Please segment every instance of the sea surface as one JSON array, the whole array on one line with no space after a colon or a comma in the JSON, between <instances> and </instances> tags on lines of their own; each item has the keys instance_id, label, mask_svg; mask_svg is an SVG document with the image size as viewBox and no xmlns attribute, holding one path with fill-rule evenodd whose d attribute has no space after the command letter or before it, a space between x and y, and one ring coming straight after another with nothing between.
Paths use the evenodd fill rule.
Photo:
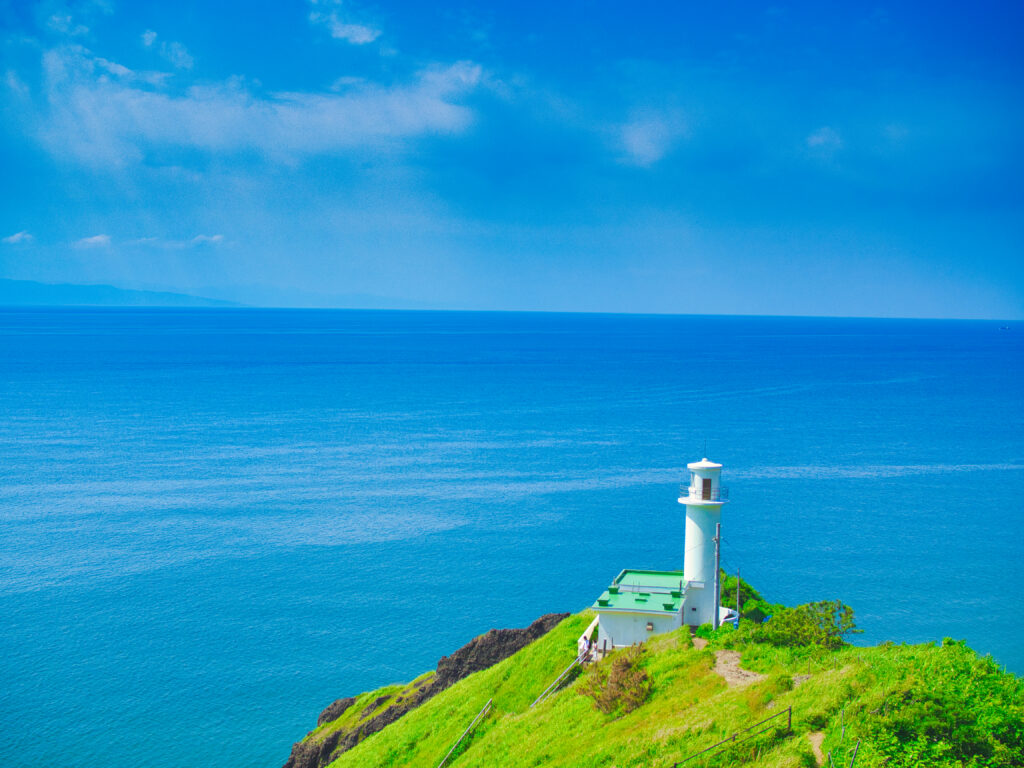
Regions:
<instances>
[{"instance_id":1,"label":"sea surface","mask_svg":"<svg viewBox=\"0 0 1024 768\"><path fill-rule=\"evenodd\" d=\"M684 509L675 501L688 463L705 455L722 463L732 499L723 512L724 563L777 602L840 598L855 608L863 643L961 638L1018 674L1024 673L1024 325L993 322L432 312L94 309L0 311L0 764L8 768L59 764L93 768L274 768L332 699L415 676L490 627L524 626L541 613L584 609L622 567L681 568Z\"/></svg>"}]
</instances>

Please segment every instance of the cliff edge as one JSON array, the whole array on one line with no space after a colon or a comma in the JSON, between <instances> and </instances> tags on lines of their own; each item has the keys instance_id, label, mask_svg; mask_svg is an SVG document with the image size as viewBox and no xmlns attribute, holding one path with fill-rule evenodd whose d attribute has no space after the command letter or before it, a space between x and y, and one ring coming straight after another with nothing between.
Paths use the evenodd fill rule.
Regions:
<instances>
[{"instance_id":1,"label":"cliff edge","mask_svg":"<svg viewBox=\"0 0 1024 768\"><path fill-rule=\"evenodd\" d=\"M405 686L393 686L376 692L366 701L367 695L337 699L320 713L316 728L295 744L284 768L322 768L371 735L380 731L441 692L473 673L487 669L513 655L546 634L571 614L565 613L543 615L524 629L493 629L475 638L455 652L440 659L434 672L422 676Z\"/></svg>"}]
</instances>

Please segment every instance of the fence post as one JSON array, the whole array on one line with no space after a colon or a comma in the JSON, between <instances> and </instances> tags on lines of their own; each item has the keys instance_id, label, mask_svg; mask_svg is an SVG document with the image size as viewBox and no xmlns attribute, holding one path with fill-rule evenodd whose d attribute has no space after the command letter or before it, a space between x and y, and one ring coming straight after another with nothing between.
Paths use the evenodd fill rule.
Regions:
<instances>
[{"instance_id":1,"label":"fence post","mask_svg":"<svg viewBox=\"0 0 1024 768\"><path fill-rule=\"evenodd\" d=\"M850 761L849 768L853 768L855 760L856 760L857 754L859 750L860 741L859 739L856 745L853 756Z\"/></svg>"}]
</instances>

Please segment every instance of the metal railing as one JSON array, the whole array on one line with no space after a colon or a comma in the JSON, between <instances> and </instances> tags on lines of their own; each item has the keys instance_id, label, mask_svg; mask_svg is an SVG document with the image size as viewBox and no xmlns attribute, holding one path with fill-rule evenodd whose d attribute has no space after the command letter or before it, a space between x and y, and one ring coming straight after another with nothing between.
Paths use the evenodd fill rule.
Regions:
<instances>
[{"instance_id":1,"label":"metal railing","mask_svg":"<svg viewBox=\"0 0 1024 768\"><path fill-rule=\"evenodd\" d=\"M613 584L608 590L610 594L629 593L657 595L670 595L679 597L683 591L682 583L677 587L667 587L660 585L622 584Z\"/></svg>"},{"instance_id":2,"label":"metal railing","mask_svg":"<svg viewBox=\"0 0 1024 768\"><path fill-rule=\"evenodd\" d=\"M442 760L438 765L438 768L443 768L456 749L484 716L489 712L493 699L489 699L467 728L462 734Z\"/></svg>"},{"instance_id":3,"label":"metal railing","mask_svg":"<svg viewBox=\"0 0 1024 768\"><path fill-rule=\"evenodd\" d=\"M713 501L727 501L729 498L729 491L728 487L723 486L713 489L705 490L699 487L695 487L688 485L680 485L680 498L685 498L694 500Z\"/></svg>"},{"instance_id":4,"label":"metal railing","mask_svg":"<svg viewBox=\"0 0 1024 768\"><path fill-rule=\"evenodd\" d=\"M566 679L570 672L585 661L590 652L589 648L586 652L580 653L538 697L530 706L531 709L554 693L560 685Z\"/></svg>"},{"instance_id":5,"label":"metal railing","mask_svg":"<svg viewBox=\"0 0 1024 768\"><path fill-rule=\"evenodd\" d=\"M713 754L747 741L775 728L775 726L766 727L741 739L739 736L782 716L787 716L786 732L792 731L792 706L733 734L729 737L673 764L672 768L677 768L696 758L709 753Z\"/></svg>"}]
</instances>

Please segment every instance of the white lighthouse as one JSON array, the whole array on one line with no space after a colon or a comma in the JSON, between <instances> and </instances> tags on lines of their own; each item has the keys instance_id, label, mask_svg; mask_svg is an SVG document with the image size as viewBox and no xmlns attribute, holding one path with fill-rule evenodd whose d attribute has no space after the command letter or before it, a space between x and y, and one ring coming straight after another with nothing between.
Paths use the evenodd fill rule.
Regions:
<instances>
[{"instance_id":1,"label":"white lighthouse","mask_svg":"<svg viewBox=\"0 0 1024 768\"><path fill-rule=\"evenodd\" d=\"M590 648L595 628L598 636L597 646L602 652L643 642L653 635L671 631L685 625L697 626L714 621L716 614L724 621L734 619L736 614L719 605L716 586L717 567L715 545L716 527L720 522L721 508L727 499L727 491L719 483L722 465L705 459L688 464L690 483L682 488L678 502L686 507L684 570L662 571L634 569L623 569L592 606L599 616L579 639L580 654Z\"/></svg>"},{"instance_id":2,"label":"white lighthouse","mask_svg":"<svg viewBox=\"0 0 1024 768\"><path fill-rule=\"evenodd\" d=\"M682 488L678 502L686 507L685 545L684 562L685 596L683 610L683 624L695 626L714 621L719 601L716 592L717 579L715 549L716 526L720 523L722 506L727 502L727 490L719 484L722 465L704 458L698 462L689 463L690 483Z\"/></svg>"}]
</instances>

